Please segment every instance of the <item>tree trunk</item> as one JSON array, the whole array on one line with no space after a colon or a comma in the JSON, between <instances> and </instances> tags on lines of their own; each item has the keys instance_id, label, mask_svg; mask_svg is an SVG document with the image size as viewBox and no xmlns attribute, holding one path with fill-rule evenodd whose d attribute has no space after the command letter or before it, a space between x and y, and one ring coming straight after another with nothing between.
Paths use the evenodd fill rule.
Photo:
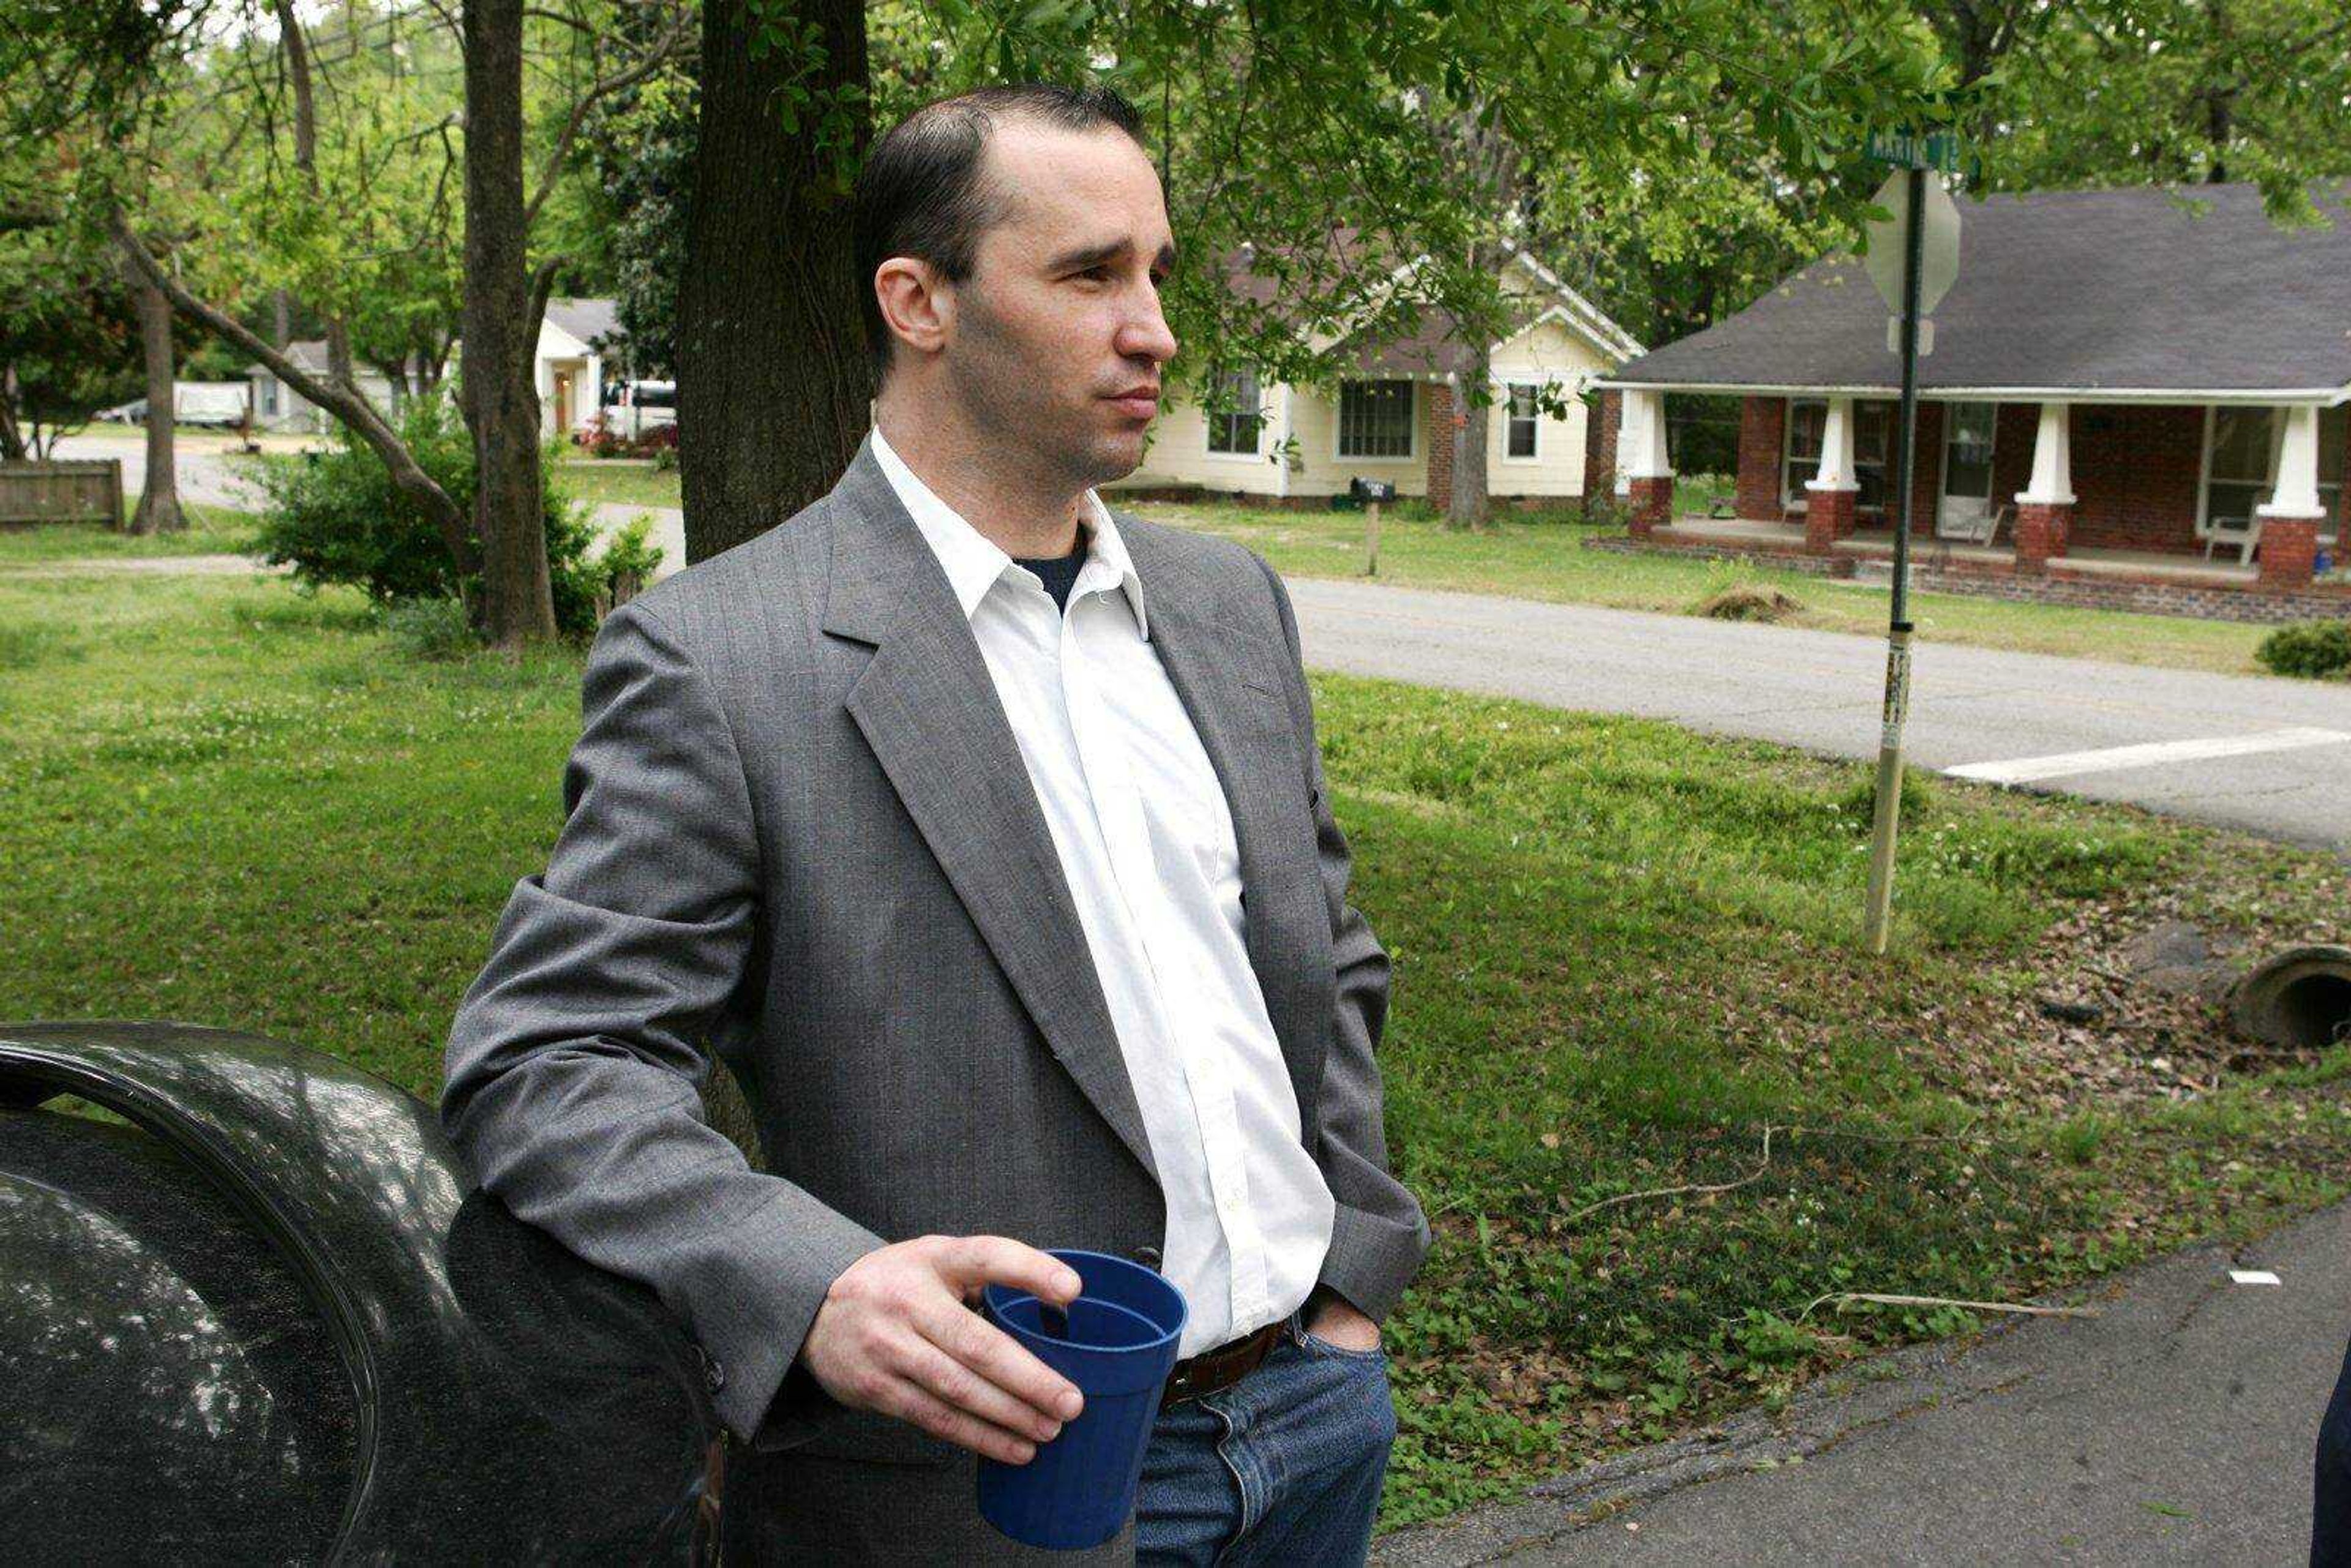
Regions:
<instances>
[{"instance_id":1,"label":"tree trunk","mask_svg":"<svg viewBox=\"0 0 2351 1568\"><path fill-rule=\"evenodd\" d=\"M556 634L544 526L538 443L539 405L532 378L537 314L528 261L523 155L522 0L466 0L463 14L466 111L465 154L466 231L462 370L464 407L477 458L475 521L484 557L481 632L486 643L507 648Z\"/></svg>"},{"instance_id":2,"label":"tree trunk","mask_svg":"<svg viewBox=\"0 0 2351 1568\"><path fill-rule=\"evenodd\" d=\"M134 292L146 372L147 402L145 474L141 495L128 526L131 533L142 535L183 529L188 526L176 493L174 431L175 402L175 369L172 340L172 309L162 290L127 267Z\"/></svg>"},{"instance_id":3,"label":"tree trunk","mask_svg":"<svg viewBox=\"0 0 2351 1568\"><path fill-rule=\"evenodd\" d=\"M790 132L774 106L802 64L788 47L753 59L744 0L704 0L698 147L678 308L678 420L687 558L699 560L767 530L831 489L867 429L873 390L864 348L860 299L872 282L854 275L848 196L834 181L832 157L814 141L820 115L804 108ZM770 21L815 22L825 51L822 70L804 86L820 94L855 87L853 146L861 158L871 129L862 92L867 81L866 30L862 0L800 0L788 9L768 5Z\"/></svg>"},{"instance_id":4,"label":"tree trunk","mask_svg":"<svg viewBox=\"0 0 2351 1568\"><path fill-rule=\"evenodd\" d=\"M16 416L15 403L19 383L16 371L13 365L0 367L0 460L17 462L27 460L31 455Z\"/></svg>"},{"instance_id":5,"label":"tree trunk","mask_svg":"<svg viewBox=\"0 0 2351 1568\"><path fill-rule=\"evenodd\" d=\"M1459 377L1456 393L1456 418L1451 434L1453 444L1451 489L1447 520L1449 528L1468 529L1484 527L1489 514L1489 478L1487 463L1490 407L1471 395L1472 388L1486 388L1490 382L1490 348L1480 340L1470 349L1468 362Z\"/></svg>"}]
</instances>

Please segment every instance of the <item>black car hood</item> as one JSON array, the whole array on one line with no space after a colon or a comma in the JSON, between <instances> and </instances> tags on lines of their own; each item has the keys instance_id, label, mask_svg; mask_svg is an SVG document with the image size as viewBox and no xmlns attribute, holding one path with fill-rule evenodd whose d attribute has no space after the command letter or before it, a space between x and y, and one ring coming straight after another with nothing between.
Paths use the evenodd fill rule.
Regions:
<instances>
[{"instance_id":1,"label":"black car hood","mask_svg":"<svg viewBox=\"0 0 2351 1568\"><path fill-rule=\"evenodd\" d=\"M712 1547L716 1509L703 1483L713 1420L694 1343L645 1287L595 1270L478 1191L424 1103L347 1062L255 1035L172 1023L0 1024L0 1363L15 1362L0 1445L0 1554L13 1561L148 1558L167 1542L173 1561L694 1561ZM34 1108L64 1092L109 1107L141 1131Z\"/></svg>"}]
</instances>

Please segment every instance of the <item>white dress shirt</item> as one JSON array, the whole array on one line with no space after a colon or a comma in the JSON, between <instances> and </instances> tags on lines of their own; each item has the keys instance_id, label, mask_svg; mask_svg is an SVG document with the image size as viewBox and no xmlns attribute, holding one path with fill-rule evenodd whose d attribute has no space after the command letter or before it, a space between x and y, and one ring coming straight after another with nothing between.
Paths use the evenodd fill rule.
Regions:
<instances>
[{"instance_id":1,"label":"white dress shirt","mask_svg":"<svg viewBox=\"0 0 2351 1568\"><path fill-rule=\"evenodd\" d=\"M1089 553L1061 612L1040 580L944 502L908 468L876 429L872 444L883 470L939 559L987 665L1059 854L1142 1113L1166 1205L1162 1270L1185 1294L1190 1312L1178 1354L1188 1356L1285 1318L1304 1302L1319 1273L1332 1234L1334 1198L1301 1140L1297 1100L1247 951L1236 833L1217 775L1150 641L1143 587L1107 508L1089 491Z\"/></svg>"}]
</instances>

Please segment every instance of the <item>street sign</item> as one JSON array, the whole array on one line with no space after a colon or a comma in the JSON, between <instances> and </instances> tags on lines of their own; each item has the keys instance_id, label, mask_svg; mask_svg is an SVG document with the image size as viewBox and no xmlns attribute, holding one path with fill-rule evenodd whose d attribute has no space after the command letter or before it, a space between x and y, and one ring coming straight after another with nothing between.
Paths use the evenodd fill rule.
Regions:
<instances>
[{"instance_id":1,"label":"street sign","mask_svg":"<svg viewBox=\"0 0 2351 1568\"><path fill-rule=\"evenodd\" d=\"M1918 304L1920 317L1929 315L1957 279L1961 222L1959 212L1939 177L1930 174L1925 180ZM1904 261L1908 224L1907 172L1898 171L1889 176L1873 196L1873 204L1894 214L1891 219L1866 223L1865 267L1888 307L1898 313L1902 309Z\"/></svg>"},{"instance_id":2,"label":"street sign","mask_svg":"<svg viewBox=\"0 0 2351 1568\"><path fill-rule=\"evenodd\" d=\"M1867 139L1865 152L1870 160L1906 168L1938 169L1948 172L1956 172L1959 145L1957 134L1947 131L1922 134L1910 132L1873 132Z\"/></svg>"}]
</instances>

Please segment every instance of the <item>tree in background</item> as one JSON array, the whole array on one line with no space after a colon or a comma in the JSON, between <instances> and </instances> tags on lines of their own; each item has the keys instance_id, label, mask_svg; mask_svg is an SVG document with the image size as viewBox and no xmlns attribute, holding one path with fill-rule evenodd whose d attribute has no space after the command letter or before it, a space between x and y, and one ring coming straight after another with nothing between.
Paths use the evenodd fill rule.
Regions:
<instances>
[{"instance_id":1,"label":"tree in background","mask_svg":"<svg viewBox=\"0 0 2351 1568\"><path fill-rule=\"evenodd\" d=\"M100 212L131 268L184 318L234 343L360 437L443 536L463 581L478 585L474 620L487 641L507 646L554 632L538 492L538 401L532 375L538 321L552 281L569 259L559 215L580 205L565 193L582 123L602 99L642 81L691 37L686 0L483 0L455 28L440 8L353 3L315 20L276 0L102 0L82 6L31 0L0 40L0 93L16 121L77 139L86 155L74 171L78 196ZM479 450L474 506L465 509L407 453L398 432L359 390L350 368L356 350L432 382L444 356L447 258L462 253L466 338L462 407ZM147 168L103 156L182 107L216 118L241 153L225 166L256 176L167 217L126 204L172 151L157 147ZM323 376L308 372L252 321L287 296L328 325L330 366ZM455 72L411 69L407 49L452 63ZM616 28L615 16L659 23ZM454 171L465 203L448 198Z\"/></svg>"},{"instance_id":2,"label":"tree in background","mask_svg":"<svg viewBox=\"0 0 2351 1568\"><path fill-rule=\"evenodd\" d=\"M615 349L631 377L667 380L674 378L678 291L684 267L687 212L694 172L700 90L688 59L672 59L643 83L612 95L590 114L584 139L593 179L589 184L590 209L583 229L600 243L590 272L608 281L621 330Z\"/></svg>"},{"instance_id":3,"label":"tree in background","mask_svg":"<svg viewBox=\"0 0 2351 1568\"><path fill-rule=\"evenodd\" d=\"M1945 75L1925 27L1892 0L1848 12L1837 27L1792 28L1773 8L1731 0L1662 0L1593 5L1557 0L1395 0L1377 6L1305 0L1271 7L1246 0L1043 0L1019 7L977 0L867 8L841 0L715 0L705 8L697 181L680 313L681 445L689 555L703 556L761 531L827 489L863 432L870 395L841 204L875 116L986 79L1103 80L1124 90L1151 118L1184 262L1168 303L1192 365L1255 364L1272 380L1326 382L1338 372L1330 338L1377 336L1441 308L1470 342L1497 340L1512 322L1489 261L1556 161L1571 157L1589 178L1669 180L1701 150L1698 127L1732 115L1794 167L1816 168L1876 120L1932 114ZM1228 287L1227 264L1246 243L1275 297L1252 299ZM1446 149L1476 143L1488 172L1441 179Z\"/></svg>"},{"instance_id":4,"label":"tree in background","mask_svg":"<svg viewBox=\"0 0 2351 1568\"><path fill-rule=\"evenodd\" d=\"M129 298L101 241L67 221L66 214L37 204L38 180L7 152L0 152L0 461L47 459L59 436L83 425L96 410L134 396L140 377L138 324L129 308Z\"/></svg>"}]
</instances>

